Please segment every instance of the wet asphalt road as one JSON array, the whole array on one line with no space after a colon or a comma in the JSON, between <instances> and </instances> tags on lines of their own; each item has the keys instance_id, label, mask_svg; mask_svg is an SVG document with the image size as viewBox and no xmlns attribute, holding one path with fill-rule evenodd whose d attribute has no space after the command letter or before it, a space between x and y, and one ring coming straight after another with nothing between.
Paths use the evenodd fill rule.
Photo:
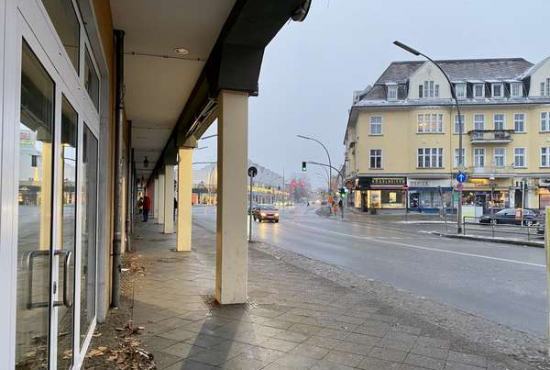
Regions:
<instances>
[{"instance_id":1,"label":"wet asphalt road","mask_svg":"<svg viewBox=\"0 0 550 370\"><path fill-rule=\"evenodd\" d=\"M255 224L253 230L255 239L337 266L365 277L390 284L394 286L437 301L450 304L456 307L508 326L540 336L545 336L547 309L545 251L539 248L441 238L429 234L430 225L407 225L389 221L382 216L359 222L342 221L318 216L314 207L298 207L281 211L281 220L279 224L269 223ZM215 208L196 207L194 211L194 221L211 229L215 228Z\"/></svg>"}]
</instances>

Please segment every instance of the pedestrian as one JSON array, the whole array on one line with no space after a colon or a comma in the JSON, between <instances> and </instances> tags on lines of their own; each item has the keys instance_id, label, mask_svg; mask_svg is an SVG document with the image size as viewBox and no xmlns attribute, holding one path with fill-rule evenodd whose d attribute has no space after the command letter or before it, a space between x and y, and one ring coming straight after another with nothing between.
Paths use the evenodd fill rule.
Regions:
<instances>
[{"instance_id":1,"label":"pedestrian","mask_svg":"<svg viewBox=\"0 0 550 370\"><path fill-rule=\"evenodd\" d=\"M143 222L148 222L150 208L151 206L151 201L148 195L146 194L143 199Z\"/></svg>"},{"instance_id":2,"label":"pedestrian","mask_svg":"<svg viewBox=\"0 0 550 370\"><path fill-rule=\"evenodd\" d=\"M338 207L340 210L342 219L344 216L344 214L343 201L341 197L338 203Z\"/></svg>"},{"instance_id":3,"label":"pedestrian","mask_svg":"<svg viewBox=\"0 0 550 370\"><path fill-rule=\"evenodd\" d=\"M139 201L138 199L138 214L141 214L143 210L143 197L140 197Z\"/></svg>"}]
</instances>

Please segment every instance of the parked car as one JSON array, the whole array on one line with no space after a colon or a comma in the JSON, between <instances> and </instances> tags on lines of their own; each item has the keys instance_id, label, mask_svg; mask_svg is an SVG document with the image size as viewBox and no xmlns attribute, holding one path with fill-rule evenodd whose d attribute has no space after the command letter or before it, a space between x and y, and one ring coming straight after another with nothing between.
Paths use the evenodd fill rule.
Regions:
<instances>
[{"instance_id":1,"label":"parked car","mask_svg":"<svg viewBox=\"0 0 550 370\"><path fill-rule=\"evenodd\" d=\"M277 208L270 204L260 204L256 206L253 212L254 221L262 222L265 221L269 221L277 223L279 222L279 213Z\"/></svg>"},{"instance_id":2,"label":"parked car","mask_svg":"<svg viewBox=\"0 0 550 370\"><path fill-rule=\"evenodd\" d=\"M497 212L493 214L489 214L483 215L480 219L480 223L485 224L503 224L522 225L522 218L517 218L517 212L522 210L512 208L508 208ZM523 209L523 225L530 226L538 223L538 217L537 213L533 210L529 209Z\"/></svg>"}]
</instances>

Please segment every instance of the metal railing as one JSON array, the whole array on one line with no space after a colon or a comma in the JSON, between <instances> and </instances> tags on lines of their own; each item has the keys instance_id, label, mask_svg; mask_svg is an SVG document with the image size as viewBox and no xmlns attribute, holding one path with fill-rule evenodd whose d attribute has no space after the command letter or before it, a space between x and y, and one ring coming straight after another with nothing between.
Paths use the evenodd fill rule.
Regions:
<instances>
[{"instance_id":1,"label":"metal railing","mask_svg":"<svg viewBox=\"0 0 550 370\"><path fill-rule=\"evenodd\" d=\"M512 130L506 130L472 130L468 132L470 139L471 143L480 142L512 142L512 134L516 131Z\"/></svg>"},{"instance_id":2,"label":"metal railing","mask_svg":"<svg viewBox=\"0 0 550 370\"><path fill-rule=\"evenodd\" d=\"M463 219L463 235L467 235L467 231L474 232L487 233L490 231L492 238L498 237L515 236L521 239L525 238L529 241L534 240L540 240L544 238L544 235L538 233L539 226L544 224L544 218L536 219L532 225L498 224L490 222L488 223L480 223L480 217L471 217L465 216ZM519 219L518 222L522 222Z\"/></svg>"}]
</instances>

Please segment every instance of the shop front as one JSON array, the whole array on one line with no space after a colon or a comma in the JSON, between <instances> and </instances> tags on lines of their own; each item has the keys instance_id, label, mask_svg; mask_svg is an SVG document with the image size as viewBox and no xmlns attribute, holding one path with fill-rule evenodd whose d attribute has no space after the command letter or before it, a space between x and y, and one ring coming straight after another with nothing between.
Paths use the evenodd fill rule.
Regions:
<instances>
[{"instance_id":1,"label":"shop front","mask_svg":"<svg viewBox=\"0 0 550 370\"><path fill-rule=\"evenodd\" d=\"M361 177L356 180L355 201L356 208L360 208L364 212L380 209L406 209L406 199L404 187L407 183L406 177Z\"/></svg>"},{"instance_id":2,"label":"shop front","mask_svg":"<svg viewBox=\"0 0 550 370\"><path fill-rule=\"evenodd\" d=\"M539 180L538 197L539 203L539 209L545 209L545 208L550 206L550 178L542 178L540 179Z\"/></svg>"},{"instance_id":3,"label":"shop front","mask_svg":"<svg viewBox=\"0 0 550 370\"><path fill-rule=\"evenodd\" d=\"M462 200L463 205L474 205L483 207L484 212L493 211L513 206L510 195L512 183L510 178L500 178L496 179L492 178L470 178L464 185Z\"/></svg>"},{"instance_id":4,"label":"shop front","mask_svg":"<svg viewBox=\"0 0 550 370\"><path fill-rule=\"evenodd\" d=\"M419 179L409 178L408 182L409 192L409 210L414 212L437 213L443 208L447 209L452 208L452 194L453 190L450 178L442 179Z\"/></svg>"}]
</instances>

